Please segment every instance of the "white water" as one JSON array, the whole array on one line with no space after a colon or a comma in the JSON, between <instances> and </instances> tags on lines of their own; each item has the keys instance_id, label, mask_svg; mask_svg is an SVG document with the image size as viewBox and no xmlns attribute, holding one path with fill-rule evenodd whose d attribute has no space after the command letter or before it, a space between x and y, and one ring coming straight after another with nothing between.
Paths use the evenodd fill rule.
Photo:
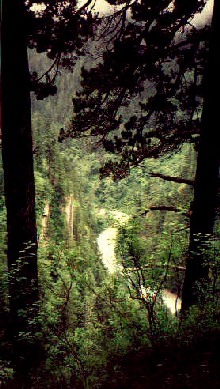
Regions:
<instances>
[{"instance_id":1,"label":"white water","mask_svg":"<svg viewBox=\"0 0 220 389\"><path fill-rule=\"evenodd\" d=\"M115 247L117 239L118 229L118 226L108 227L99 234L97 241L103 264L110 274L113 274L121 271L121 265L117 263L115 252ZM174 316L181 308L181 300L176 294L172 293L167 289L164 289L162 293L162 298L164 303L169 310ZM129 216L118 211L113 211L109 214L116 220L118 225L126 223L129 218ZM105 210L101 210L100 214L106 214Z\"/></svg>"},{"instance_id":2,"label":"white water","mask_svg":"<svg viewBox=\"0 0 220 389\"><path fill-rule=\"evenodd\" d=\"M111 275L117 271L117 264L115 256L115 244L117 237L117 235L118 231L116 227L110 227L101 232L97 240L100 253L101 253L102 261L105 267Z\"/></svg>"},{"instance_id":3,"label":"white water","mask_svg":"<svg viewBox=\"0 0 220 389\"><path fill-rule=\"evenodd\" d=\"M100 233L97 240L98 245L99 249L102 259L104 265L110 274L116 273L116 272L120 271L120 266L117 262L115 252L115 247L117 239L118 231L118 226L125 224L129 220L129 216L122 212L117 210L107 211L104 209L100 209L99 215L106 216L110 216L114 221L112 226L107 228Z\"/></svg>"},{"instance_id":4,"label":"white water","mask_svg":"<svg viewBox=\"0 0 220 389\"><path fill-rule=\"evenodd\" d=\"M180 297L179 297L175 294L170 292L168 289L164 289L162 293L162 297L163 301L166 306L174 316L179 310L180 312L181 306L181 302L182 304Z\"/></svg>"}]
</instances>

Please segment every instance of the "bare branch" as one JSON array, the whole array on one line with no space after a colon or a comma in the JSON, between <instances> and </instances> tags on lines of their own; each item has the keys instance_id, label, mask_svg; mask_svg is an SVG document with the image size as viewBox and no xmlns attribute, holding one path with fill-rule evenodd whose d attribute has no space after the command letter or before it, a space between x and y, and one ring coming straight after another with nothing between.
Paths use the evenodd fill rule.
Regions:
<instances>
[{"instance_id":1,"label":"bare branch","mask_svg":"<svg viewBox=\"0 0 220 389\"><path fill-rule=\"evenodd\" d=\"M168 176L158 172L153 172L149 173L150 176L163 179L163 180L170 181L178 183L183 183L192 186L194 186L194 180L182 178L183 177L178 177Z\"/></svg>"},{"instance_id":2,"label":"bare branch","mask_svg":"<svg viewBox=\"0 0 220 389\"><path fill-rule=\"evenodd\" d=\"M156 264L155 262L151 264L142 265L142 269L155 268L163 268L167 266L167 264ZM169 269L172 269L181 271L185 271L186 268L184 266L180 266L174 265L169 264ZM126 271L132 272L137 271L141 270L140 269L139 267L126 267Z\"/></svg>"},{"instance_id":3,"label":"bare branch","mask_svg":"<svg viewBox=\"0 0 220 389\"><path fill-rule=\"evenodd\" d=\"M192 216L191 215L190 211L185 211L184 209L178 208L174 206L161 205L163 206L151 206L142 213L141 212L141 216L145 216L149 211L170 211L178 213L180 213L185 216L188 217Z\"/></svg>"}]
</instances>

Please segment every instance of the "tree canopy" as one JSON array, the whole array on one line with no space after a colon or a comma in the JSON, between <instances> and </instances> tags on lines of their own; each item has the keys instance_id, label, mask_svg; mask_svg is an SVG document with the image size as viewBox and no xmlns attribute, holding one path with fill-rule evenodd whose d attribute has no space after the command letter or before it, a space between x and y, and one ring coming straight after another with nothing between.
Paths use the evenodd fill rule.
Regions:
<instances>
[{"instance_id":1,"label":"tree canopy","mask_svg":"<svg viewBox=\"0 0 220 389\"><path fill-rule=\"evenodd\" d=\"M201 127L201 109L203 98L203 88L202 79L207 60L207 44L209 37L209 28L198 29L192 24L193 15L203 9L205 2L184 2L184 7L178 2L160 1L156 3L151 1L136 2L124 2L120 9L110 14L94 20L93 35L87 45L87 58L84 62L81 73L81 91L77 91L73 101L73 115L72 126L65 130L62 129L59 140L63 140L67 136L74 137L85 135L96 137L97 141L109 152L120 155L119 160L108 162L101 171L103 175L113 174L116 179L122 177L128 173L130 166L139 164L142 160L148 157L154 158L178 148L183 142L189 142L196 143Z\"/></svg>"},{"instance_id":2,"label":"tree canopy","mask_svg":"<svg viewBox=\"0 0 220 389\"><path fill-rule=\"evenodd\" d=\"M4 0L3 6L3 132L2 136L5 203L3 197L3 176L0 170L0 235L1 239L0 270L0 345L3 351L0 358L0 383L9 387L39 388L50 387L103 388L161 386L194 387L216 384L218 368L213 361L219 336L219 276L214 234L219 170L218 123L219 60L218 47L220 3L215 1L212 25L198 28L193 17L205 7L206 0L129 0L89 0L85 2ZM166 295L171 298L176 316L172 316L164 299ZM177 303L182 300L182 321L177 315ZM190 354L189 367L183 364ZM73 113L68 117L73 100ZM18 34L12 35L12 25Z\"/></svg>"}]
</instances>

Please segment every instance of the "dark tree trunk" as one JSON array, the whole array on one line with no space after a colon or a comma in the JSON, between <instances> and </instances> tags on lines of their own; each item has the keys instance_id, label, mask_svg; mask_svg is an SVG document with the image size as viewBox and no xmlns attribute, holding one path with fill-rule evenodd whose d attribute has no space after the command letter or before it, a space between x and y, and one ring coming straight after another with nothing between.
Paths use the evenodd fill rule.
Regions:
<instances>
[{"instance_id":1,"label":"dark tree trunk","mask_svg":"<svg viewBox=\"0 0 220 389\"><path fill-rule=\"evenodd\" d=\"M31 110L29 76L26 36L26 14L23 0L3 0L2 33L2 145L4 176L5 196L7 212L8 265L9 277L10 335L12 339L14 348L14 355L18 370L22 365L22 361L27 362L32 360L31 356L32 350L27 344L27 339L19 340L19 332L31 331L27 320L35 314L38 298L37 244L37 236L35 212L35 193L33 163L31 123Z\"/></svg>"},{"instance_id":2,"label":"dark tree trunk","mask_svg":"<svg viewBox=\"0 0 220 389\"><path fill-rule=\"evenodd\" d=\"M212 24L212 31L210 40L209 61L206 73L204 79L204 101L202 119L202 127L198 152L197 169L195 181L194 196L194 201L192 207L192 212L190 230L190 239L189 256L187 261L185 278L183 287L182 302L182 310L185 311L191 306L199 302L201 290L205 291L209 283L209 264L207 260L207 253L205 254L203 249L208 248L208 235L212 235L215 222L215 216L217 201L219 170L219 156L220 152L219 137L219 113L220 67L219 43L220 27L220 2L215 0Z\"/></svg>"}]
</instances>

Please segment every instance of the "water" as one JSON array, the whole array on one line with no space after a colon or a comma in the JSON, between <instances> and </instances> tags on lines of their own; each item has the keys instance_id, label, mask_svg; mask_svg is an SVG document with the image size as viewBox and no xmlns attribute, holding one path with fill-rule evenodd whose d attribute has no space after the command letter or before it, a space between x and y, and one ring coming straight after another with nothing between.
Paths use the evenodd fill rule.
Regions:
<instances>
[{"instance_id":1,"label":"water","mask_svg":"<svg viewBox=\"0 0 220 389\"><path fill-rule=\"evenodd\" d=\"M115 247L117 239L118 231L118 227L114 226L115 227L109 227L102 231L98 236L97 241L102 260L104 266L111 275L120 271L120 266L117 262L115 251ZM181 309L181 300L176 294L172 293L167 289L162 290L162 299L164 303L170 312L174 315ZM121 219L121 224L126 222L128 220L128 216L116 211L112 211L115 212L112 214L119 224Z\"/></svg>"}]
</instances>

